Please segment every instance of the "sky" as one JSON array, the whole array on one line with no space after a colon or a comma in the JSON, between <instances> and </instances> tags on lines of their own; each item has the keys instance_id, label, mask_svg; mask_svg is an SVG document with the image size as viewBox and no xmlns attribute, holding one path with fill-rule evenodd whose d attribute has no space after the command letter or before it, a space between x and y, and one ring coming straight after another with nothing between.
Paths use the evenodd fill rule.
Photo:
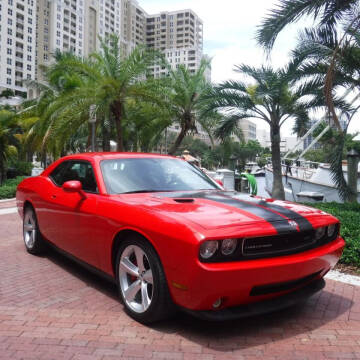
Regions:
<instances>
[{"instance_id":1,"label":"sky","mask_svg":"<svg viewBox=\"0 0 360 360\"><path fill-rule=\"evenodd\" d=\"M296 37L299 29L305 25L311 25L312 21L308 19L300 23L289 26L278 37L269 60L261 48L256 44L255 35L257 26L270 10L278 2L273 0L168 0L139 0L139 4L150 14L162 11L169 11L185 9L193 9L204 23L204 53L212 57L212 81L216 83L230 79L238 79L240 75L233 71L235 65L243 63L254 66L270 64L274 67L281 67L287 63L290 52L296 44ZM283 126L283 136L291 136L292 121L291 120ZM360 131L360 122L354 119L349 128L350 132ZM257 128L267 128L267 123L257 120Z\"/></svg>"}]
</instances>

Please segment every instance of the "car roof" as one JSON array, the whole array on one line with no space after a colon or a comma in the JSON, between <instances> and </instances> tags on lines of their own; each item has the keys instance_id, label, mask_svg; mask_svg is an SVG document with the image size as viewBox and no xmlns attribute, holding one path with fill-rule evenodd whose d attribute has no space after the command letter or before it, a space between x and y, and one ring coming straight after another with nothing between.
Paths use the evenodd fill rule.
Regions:
<instances>
[{"instance_id":1,"label":"car roof","mask_svg":"<svg viewBox=\"0 0 360 360\"><path fill-rule=\"evenodd\" d=\"M95 159L99 161L107 159L131 158L172 158L176 158L165 154L149 153L124 152L91 152L87 153L82 153L69 155L60 159L62 160L81 159L86 160Z\"/></svg>"}]
</instances>

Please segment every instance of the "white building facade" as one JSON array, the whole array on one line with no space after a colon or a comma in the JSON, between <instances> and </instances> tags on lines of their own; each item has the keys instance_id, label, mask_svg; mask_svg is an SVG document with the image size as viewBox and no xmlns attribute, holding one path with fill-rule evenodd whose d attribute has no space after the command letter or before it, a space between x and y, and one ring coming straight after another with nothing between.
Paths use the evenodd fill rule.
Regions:
<instances>
[{"instance_id":1,"label":"white building facade","mask_svg":"<svg viewBox=\"0 0 360 360\"><path fill-rule=\"evenodd\" d=\"M9 89L16 93L22 93L27 91L24 79L35 79L36 49L36 0L0 0L0 90Z\"/></svg>"},{"instance_id":2,"label":"white building facade","mask_svg":"<svg viewBox=\"0 0 360 360\"><path fill-rule=\"evenodd\" d=\"M141 7L136 0L0 0L0 89L9 89L19 92L27 92L23 79L35 79L41 82L44 78L43 69L51 64L55 51L66 52L71 52L79 56L86 56L100 49L99 37L105 37L114 32L120 36L120 47L122 54L127 55L138 45L142 45L161 51L174 71L180 64L184 64L191 72L195 72L199 67L203 54L203 22L191 9L149 15ZM154 66L151 70L151 74L156 78L168 74L165 66ZM37 95L29 89L29 98ZM205 75L210 82L210 70Z\"/></svg>"}]
</instances>

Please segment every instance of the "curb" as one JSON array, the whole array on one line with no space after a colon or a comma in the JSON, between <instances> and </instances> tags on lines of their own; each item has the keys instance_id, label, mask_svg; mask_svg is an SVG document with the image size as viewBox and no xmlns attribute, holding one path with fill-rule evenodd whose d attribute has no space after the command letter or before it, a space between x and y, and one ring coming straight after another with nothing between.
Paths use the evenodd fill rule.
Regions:
<instances>
[{"instance_id":1,"label":"curb","mask_svg":"<svg viewBox=\"0 0 360 360\"><path fill-rule=\"evenodd\" d=\"M13 201L17 199L15 198L11 198L9 199L2 199L1 198L0 203Z\"/></svg>"}]
</instances>

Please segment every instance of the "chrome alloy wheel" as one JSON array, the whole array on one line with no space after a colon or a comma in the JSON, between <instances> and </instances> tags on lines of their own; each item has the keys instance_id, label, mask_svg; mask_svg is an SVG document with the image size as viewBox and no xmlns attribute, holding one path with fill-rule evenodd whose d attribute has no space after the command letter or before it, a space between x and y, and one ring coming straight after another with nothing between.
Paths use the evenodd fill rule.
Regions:
<instances>
[{"instance_id":1,"label":"chrome alloy wheel","mask_svg":"<svg viewBox=\"0 0 360 360\"><path fill-rule=\"evenodd\" d=\"M23 232L24 240L25 244L28 249L32 249L34 246L36 239L36 232L37 232L35 216L33 211L26 211L25 216L24 214L23 228Z\"/></svg>"},{"instance_id":2,"label":"chrome alloy wheel","mask_svg":"<svg viewBox=\"0 0 360 360\"><path fill-rule=\"evenodd\" d=\"M119 278L120 286L123 298L129 308L138 314L143 313L150 307L153 296L153 275L147 255L142 248L136 245L129 245L124 250L121 255L119 267Z\"/></svg>"}]
</instances>

